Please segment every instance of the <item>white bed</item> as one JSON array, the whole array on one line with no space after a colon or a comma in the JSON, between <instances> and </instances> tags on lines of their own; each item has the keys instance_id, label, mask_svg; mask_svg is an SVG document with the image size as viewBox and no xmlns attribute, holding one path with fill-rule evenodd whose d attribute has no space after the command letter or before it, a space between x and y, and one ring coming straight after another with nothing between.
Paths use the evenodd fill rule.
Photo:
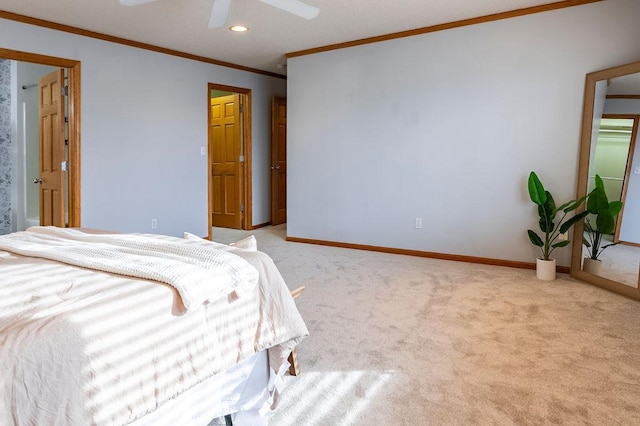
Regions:
<instances>
[{"instance_id":1,"label":"white bed","mask_svg":"<svg viewBox=\"0 0 640 426\"><path fill-rule=\"evenodd\" d=\"M32 228L30 234L18 233L0 237L0 421L1 425L86 425L205 425L213 418L238 412L235 424L260 424L276 401L282 377L288 366L286 359L290 352L308 333L280 273L267 255L258 251L223 245L196 238L182 239L164 236L134 235L147 243L166 242L171 250L204 250L207 255L215 249L243 259L257 271L257 283L236 282L221 296L214 291L207 302L192 301L186 312L181 289L156 281L89 269L52 260L15 254L27 246L37 253L46 252L32 244L41 228ZM70 247L78 242L107 244L94 234L72 230ZM54 257L67 249L67 243L56 242ZM201 288L210 289L206 280ZM212 275L222 279L215 270Z\"/></svg>"}]
</instances>

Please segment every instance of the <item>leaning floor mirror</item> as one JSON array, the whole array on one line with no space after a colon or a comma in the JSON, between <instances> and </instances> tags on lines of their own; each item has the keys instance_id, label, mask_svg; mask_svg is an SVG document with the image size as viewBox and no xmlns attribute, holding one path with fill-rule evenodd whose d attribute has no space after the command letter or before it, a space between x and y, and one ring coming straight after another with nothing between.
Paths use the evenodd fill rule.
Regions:
<instances>
[{"instance_id":1,"label":"leaning floor mirror","mask_svg":"<svg viewBox=\"0 0 640 426\"><path fill-rule=\"evenodd\" d=\"M572 254L571 273L572 277L640 301L640 143L636 143L640 118L640 61L628 64L591 73L586 76L580 154L579 159L577 197L583 197L595 189L598 194L591 202L590 210L597 210L598 214L590 214L585 221L577 224L574 229L574 241Z\"/></svg>"}]
</instances>

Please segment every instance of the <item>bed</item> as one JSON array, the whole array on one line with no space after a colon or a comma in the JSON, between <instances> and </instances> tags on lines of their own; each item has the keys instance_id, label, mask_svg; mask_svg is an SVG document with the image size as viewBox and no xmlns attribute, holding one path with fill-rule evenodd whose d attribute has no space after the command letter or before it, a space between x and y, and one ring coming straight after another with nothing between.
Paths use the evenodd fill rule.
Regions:
<instances>
[{"instance_id":1,"label":"bed","mask_svg":"<svg viewBox=\"0 0 640 426\"><path fill-rule=\"evenodd\" d=\"M269 411L276 405L290 352L308 333L283 279L270 258L249 245L227 246L185 234L185 238L140 234L109 234L86 230L34 227L22 232L0 236L0 425L23 425L205 425L214 418L234 413L234 424L266 424Z\"/></svg>"}]
</instances>

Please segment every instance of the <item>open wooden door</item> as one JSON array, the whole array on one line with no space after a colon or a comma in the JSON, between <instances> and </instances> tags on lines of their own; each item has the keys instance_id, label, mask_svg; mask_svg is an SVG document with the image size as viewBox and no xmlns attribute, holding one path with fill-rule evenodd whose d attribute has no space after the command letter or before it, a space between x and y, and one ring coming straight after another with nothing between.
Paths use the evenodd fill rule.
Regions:
<instances>
[{"instance_id":1,"label":"open wooden door","mask_svg":"<svg viewBox=\"0 0 640 426\"><path fill-rule=\"evenodd\" d=\"M40 176L34 183L40 183L40 225L45 226L66 227L65 210L65 173L67 166L65 155L65 103L64 80L64 69L59 69L40 78L38 83L39 95L39 140Z\"/></svg>"},{"instance_id":2,"label":"open wooden door","mask_svg":"<svg viewBox=\"0 0 640 426\"><path fill-rule=\"evenodd\" d=\"M226 96L212 98L210 109L210 142L211 174L212 226L237 229L241 229L243 216L241 207L242 193L242 166L240 134L241 134L240 99L239 93Z\"/></svg>"},{"instance_id":3,"label":"open wooden door","mask_svg":"<svg viewBox=\"0 0 640 426\"><path fill-rule=\"evenodd\" d=\"M272 226L287 222L286 191L287 167L287 159L286 118L286 98L275 97L273 100L272 111L272 144L271 155L272 159L271 168L272 172L271 183Z\"/></svg>"}]
</instances>

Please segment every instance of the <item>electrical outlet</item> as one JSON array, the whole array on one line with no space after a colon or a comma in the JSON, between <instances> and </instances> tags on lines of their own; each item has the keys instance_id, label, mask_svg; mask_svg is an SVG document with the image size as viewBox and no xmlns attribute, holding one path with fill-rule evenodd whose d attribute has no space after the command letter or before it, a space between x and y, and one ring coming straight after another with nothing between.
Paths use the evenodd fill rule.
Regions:
<instances>
[{"instance_id":1,"label":"electrical outlet","mask_svg":"<svg viewBox=\"0 0 640 426\"><path fill-rule=\"evenodd\" d=\"M415 228L417 229L421 229L422 227L422 219L421 217L417 217L416 219L415 217Z\"/></svg>"},{"instance_id":2,"label":"electrical outlet","mask_svg":"<svg viewBox=\"0 0 640 426\"><path fill-rule=\"evenodd\" d=\"M156 218L152 219L151 220L151 229L157 229L158 225L158 222Z\"/></svg>"},{"instance_id":3,"label":"electrical outlet","mask_svg":"<svg viewBox=\"0 0 640 426\"><path fill-rule=\"evenodd\" d=\"M559 240L563 241L567 241L569 239L568 234L568 232L564 233L559 234Z\"/></svg>"}]
</instances>

